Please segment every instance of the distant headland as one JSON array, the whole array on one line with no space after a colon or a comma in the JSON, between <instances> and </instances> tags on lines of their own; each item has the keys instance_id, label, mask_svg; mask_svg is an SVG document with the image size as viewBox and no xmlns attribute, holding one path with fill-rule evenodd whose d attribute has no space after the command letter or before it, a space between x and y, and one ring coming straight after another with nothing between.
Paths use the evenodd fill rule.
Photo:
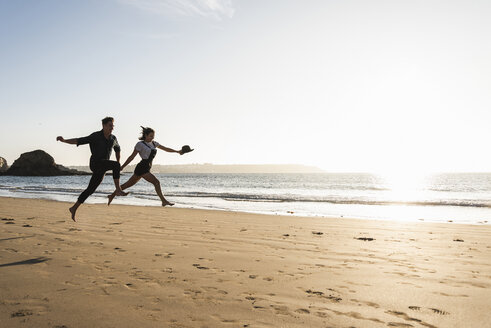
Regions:
<instances>
[{"instance_id":1,"label":"distant headland","mask_svg":"<svg viewBox=\"0 0 491 328\"><path fill-rule=\"evenodd\" d=\"M325 173L325 171L314 166L293 164L219 164L203 163L205 164L163 165L155 164L152 168L152 172L157 173L225 173L235 174L238 173ZM0 175L35 176L85 175L91 174L88 166L70 166L66 167L55 162L54 158L43 150L34 150L34 151L23 153L10 167L4 158L0 157ZM130 165L122 172L127 173L133 172L135 165Z\"/></svg>"},{"instance_id":2,"label":"distant headland","mask_svg":"<svg viewBox=\"0 0 491 328\"><path fill-rule=\"evenodd\" d=\"M207 163L203 164L171 165L153 165L152 170L153 173L229 173L233 174L238 173L324 173L325 171L316 167L312 166L298 165L292 164L276 165L272 164L254 165L237 164L231 165L219 165ZM70 168L88 172L90 168L87 166L70 166ZM123 172L129 173L134 171L134 165L128 166Z\"/></svg>"}]
</instances>

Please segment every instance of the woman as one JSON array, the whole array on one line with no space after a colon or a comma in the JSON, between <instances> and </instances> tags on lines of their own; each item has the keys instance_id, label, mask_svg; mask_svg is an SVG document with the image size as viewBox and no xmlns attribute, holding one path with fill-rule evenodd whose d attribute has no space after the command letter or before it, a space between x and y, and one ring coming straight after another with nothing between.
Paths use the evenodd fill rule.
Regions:
<instances>
[{"instance_id":1,"label":"woman","mask_svg":"<svg viewBox=\"0 0 491 328\"><path fill-rule=\"evenodd\" d=\"M162 202L162 206L171 206L175 204L166 200L162 193L159 180L150 172L153 160L156 154L158 148L168 152L183 154L183 150L178 151L170 148L165 147L154 141L153 141L155 134L154 129L142 127L142 135L139 142L135 145L133 153L129 156L125 162L121 167L121 172L134 158L138 153L142 159L135 168L134 173L128 181L121 185L122 190L126 189L134 185L142 178L143 178L154 185L156 191ZM108 196L108 206L117 194L117 190Z\"/></svg>"}]
</instances>

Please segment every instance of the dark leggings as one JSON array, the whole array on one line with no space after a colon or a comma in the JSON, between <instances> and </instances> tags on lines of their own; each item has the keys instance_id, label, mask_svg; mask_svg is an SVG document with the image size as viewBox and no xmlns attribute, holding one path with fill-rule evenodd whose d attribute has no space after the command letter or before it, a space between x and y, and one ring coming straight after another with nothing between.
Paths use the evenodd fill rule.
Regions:
<instances>
[{"instance_id":1,"label":"dark leggings","mask_svg":"<svg viewBox=\"0 0 491 328\"><path fill-rule=\"evenodd\" d=\"M90 163L90 168L93 173L88 186L86 190L81 193L78 199L78 202L83 203L91 194L95 192L96 188L99 186L103 179L105 174L107 170L112 170L113 175L113 179L120 179L120 165L118 162L109 160L98 160L100 161Z\"/></svg>"}]
</instances>

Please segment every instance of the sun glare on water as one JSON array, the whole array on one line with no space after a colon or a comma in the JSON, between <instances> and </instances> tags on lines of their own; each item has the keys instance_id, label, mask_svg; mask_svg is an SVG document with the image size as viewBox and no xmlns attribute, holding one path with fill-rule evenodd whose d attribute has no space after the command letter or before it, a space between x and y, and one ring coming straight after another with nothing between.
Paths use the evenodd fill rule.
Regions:
<instances>
[{"instance_id":1,"label":"sun glare on water","mask_svg":"<svg viewBox=\"0 0 491 328\"><path fill-rule=\"evenodd\" d=\"M394 201L399 201L404 202L420 200L422 199L429 175L428 173L409 171L404 172L393 172L380 174L388 190L390 199Z\"/></svg>"}]
</instances>

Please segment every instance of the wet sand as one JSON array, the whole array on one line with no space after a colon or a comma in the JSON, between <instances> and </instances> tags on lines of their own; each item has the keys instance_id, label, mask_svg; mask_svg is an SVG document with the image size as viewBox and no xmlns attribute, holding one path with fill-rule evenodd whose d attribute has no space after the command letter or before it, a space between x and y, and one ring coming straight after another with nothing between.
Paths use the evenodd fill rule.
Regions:
<instances>
[{"instance_id":1,"label":"wet sand","mask_svg":"<svg viewBox=\"0 0 491 328\"><path fill-rule=\"evenodd\" d=\"M69 218L68 203L43 200L0 198L0 327L335 327L489 327L491 318L491 226L421 223L402 223L382 221L271 216L229 212L116 205L83 205L79 210L76 224Z\"/></svg>"}]
</instances>

